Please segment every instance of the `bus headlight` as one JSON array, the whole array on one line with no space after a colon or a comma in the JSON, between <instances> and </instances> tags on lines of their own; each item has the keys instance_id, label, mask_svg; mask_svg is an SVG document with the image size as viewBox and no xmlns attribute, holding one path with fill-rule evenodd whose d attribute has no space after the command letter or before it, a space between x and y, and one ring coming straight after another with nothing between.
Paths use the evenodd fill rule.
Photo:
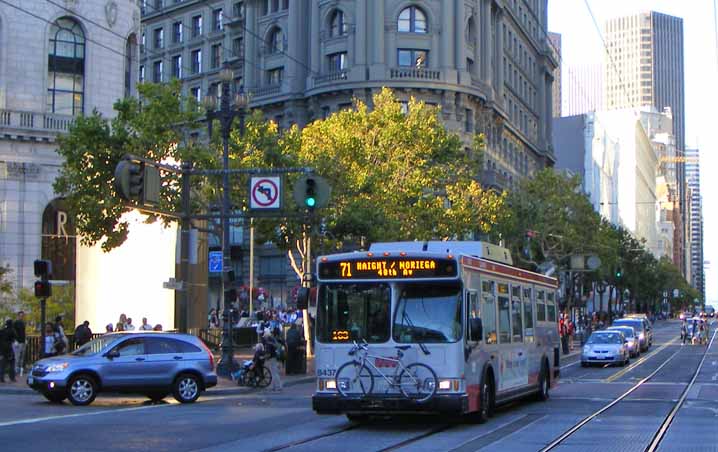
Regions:
<instances>
[{"instance_id":1,"label":"bus headlight","mask_svg":"<svg viewBox=\"0 0 718 452\"><path fill-rule=\"evenodd\" d=\"M332 379L318 379L318 389L320 392L325 391L336 391L337 387L337 385L336 380Z\"/></svg>"}]
</instances>

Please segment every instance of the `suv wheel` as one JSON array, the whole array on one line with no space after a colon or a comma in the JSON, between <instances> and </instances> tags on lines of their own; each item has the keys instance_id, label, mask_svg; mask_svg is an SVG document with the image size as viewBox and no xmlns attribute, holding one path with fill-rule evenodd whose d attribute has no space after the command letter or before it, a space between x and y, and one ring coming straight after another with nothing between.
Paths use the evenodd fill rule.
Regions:
<instances>
[{"instance_id":1,"label":"suv wheel","mask_svg":"<svg viewBox=\"0 0 718 452\"><path fill-rule=\"evenodd\" d=\"M181 374L176 379L173 386L173 395L176 400L182 403L192 403L196 401L200 394L200 383L198 377L192 374Z\"/></svg>"},{"instance_id":2,"label":"suv wheel","mask_svg":"<svg viewBox=\"0 0 718 452\"><path fill-rule=\"evenodd\" d=\"M91 404L97 396L97 385L93 377L86 374L80 374L71 378L67 390L67 398L74 406L83 406Z\"/></svg>"}]
</instances>

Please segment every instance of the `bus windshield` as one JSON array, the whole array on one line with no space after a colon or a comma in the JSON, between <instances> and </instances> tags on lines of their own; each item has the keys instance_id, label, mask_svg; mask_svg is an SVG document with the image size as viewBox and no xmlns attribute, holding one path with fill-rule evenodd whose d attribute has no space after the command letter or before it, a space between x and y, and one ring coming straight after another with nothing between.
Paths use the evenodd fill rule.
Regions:
<instances>
[{"instance_id":1,"label":"bus windshield","mask_svg":"<svg viewBox=\"0 0 718 452\"><path fill-rule=\"evenodd\" d=\"M461 288L459 282L439 284L435 283L427 284L406 284L398 286L399 298L394 318L393 337L396 342L403 343L445 343L458 341L462 336L461 315Z\"/></svg>"},{"instance_id":2,"label":"bus windshield","mask_svg":"<svg viewBox=\"0 0 718 452\"><path fill-rule=\"evenodd\" d=\"M369 343L377 343L386 342L389 338L390 317L389 312L391 303L389 285L383 284L335 284L321 285L319 290L317 308L317 340L325 343L358 341L365 340Z\"/></svg>"}]
</instances>

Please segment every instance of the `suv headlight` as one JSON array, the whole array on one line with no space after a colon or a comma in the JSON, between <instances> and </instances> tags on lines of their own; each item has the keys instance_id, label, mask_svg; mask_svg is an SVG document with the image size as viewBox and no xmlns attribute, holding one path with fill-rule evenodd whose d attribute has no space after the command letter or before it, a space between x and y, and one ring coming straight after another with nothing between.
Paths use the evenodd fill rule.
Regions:
<instances>
[{"instance_id":1,"label":"suv headlight","mask_svg":"<svg viewBox=\"0 0 718 452\"><path fill-rule=\"evenodd\" d=\"M592 349L588 346L584 346L583 351L583 353L589 353L591 350Z\"/></svg>"},{"instance_id":2,"label":"suv headlight","mask_svg":"<svg viewBox=\"0 0 718 452\"><path fill-rule=\"evenodd\" d=\"M49 373L56 372L60 372L66 369L69 365L66 361L62 363L55 363L48 366L45 370Z\"/></svg>"}]
</instances>

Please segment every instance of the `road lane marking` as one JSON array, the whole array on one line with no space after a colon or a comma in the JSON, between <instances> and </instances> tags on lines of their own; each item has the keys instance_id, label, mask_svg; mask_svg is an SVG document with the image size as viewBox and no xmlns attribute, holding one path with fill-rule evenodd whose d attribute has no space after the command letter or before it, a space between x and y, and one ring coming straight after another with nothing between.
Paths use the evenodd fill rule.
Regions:
<instances>
[{"instance_id":1,"label":"road lane marking","mask_svg":"<svg viewBox=\"0 0 718 452\"><path fill-rule=\"evenodd\" d=\"M652 352L639 359L632 364L616 373L603 380L606 382L612 382L623 376L629 372L642 364L649 359L654 356L658 353L666 348L673 343L678 340L675 338L664 344Z\"/></svg>"}]
</instances>

